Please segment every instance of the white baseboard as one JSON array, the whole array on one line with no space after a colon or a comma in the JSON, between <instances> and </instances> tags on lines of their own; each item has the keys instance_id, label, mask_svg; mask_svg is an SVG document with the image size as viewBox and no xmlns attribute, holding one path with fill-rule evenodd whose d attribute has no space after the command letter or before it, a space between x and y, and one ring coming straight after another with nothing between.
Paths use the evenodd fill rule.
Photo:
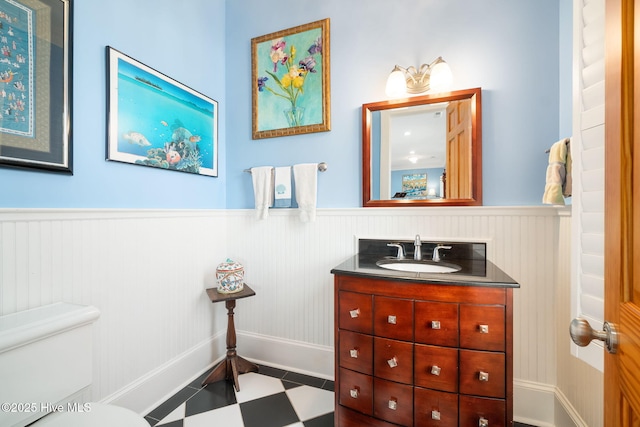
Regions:
<instances>
[{"instance_id":1,"label":"white baseboard","mask_svg":"<svg viewBox=\"0 0 640 427\"><path fill-rule=\"evenodd\" d=\"M155 369L127 386L104 398L101 402L131 409L141 415L145 415L225 357L226 351L226 329L174 359ZM253 362L321 378L333 380L334 375L333 366L334 357L333 348L238 331L237 336L237 351L239 355Z\"/></svg>"},{"instance_id":2,"label":"white baseboard","mask_svg":"<svg viewBox=\"0 0 640 427\"><path fill-rule=\"evenodd\" d=\"M140 415L145 415L174 394L183 388L224 357L226 350L226 331L222 331L174 359L155 369L127 386L104 398L101 402L131 409Z\"/></svg>"},{"instance_id":3,"label":"white baseboard","mask_svg":"<svg viewBox=\"0 0 640 427\"><path fill-rule=\"evenodd\" d=\"M514 379L514 421L541 427L554 427L555 423L554 418L555 386Z\"/></svg>"},{"instance_id":4,"label":"white baseboard","mask_svg":"<svg viewBox=\"0 0 640 427\"><path fill-rule=\"evenodd\" d=\"M557 387L550 385L515 379L514 382L514 421L531 425L542 427L589 427L580 416L571 403Z\"/></svg>"},{"instance_id":5,"label":"white baseboard","mask_svg":"<svg viewBox=\"0 0 640 427\"><path fill-rule=\"evenodd\" d=\"M256 363L268 365L274 367L330 380L334 380L334 351L333 347L317 345L256 334L243 331L237 331L237 350L239 355Z\"/></svg>"},{"instance_id":6,"label":"white baseboard","mask_svg":"<svg viewBox=\"0 0 640 427\"><path fill-rule=\"evenodd\" d=\"M589 427L587 423L584 421L564 394L558 389L556 389L556 398L555 402L556 418L556 427Z\"/></svg>"}]
</instances>

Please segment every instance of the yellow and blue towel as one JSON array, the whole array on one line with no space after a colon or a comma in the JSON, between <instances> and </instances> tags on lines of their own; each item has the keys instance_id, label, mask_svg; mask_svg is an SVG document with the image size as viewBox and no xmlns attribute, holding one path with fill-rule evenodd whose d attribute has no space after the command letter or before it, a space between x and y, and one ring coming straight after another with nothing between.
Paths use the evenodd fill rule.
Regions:
<instances>
[{"instance_id":1,"label":"yellow and blue towel","mask_svg":"<svg viewBox=\"0 0 640 427\"><path fill-rule=\"evenodd\" d=\"M570 151L570 139L563 139L552 145L549 154L549 163L546 173L546 183L542 201L544 204L565 205L565 197L571 196L572 188L571 169L572 163Z\"/></svg>"}]
</instances>

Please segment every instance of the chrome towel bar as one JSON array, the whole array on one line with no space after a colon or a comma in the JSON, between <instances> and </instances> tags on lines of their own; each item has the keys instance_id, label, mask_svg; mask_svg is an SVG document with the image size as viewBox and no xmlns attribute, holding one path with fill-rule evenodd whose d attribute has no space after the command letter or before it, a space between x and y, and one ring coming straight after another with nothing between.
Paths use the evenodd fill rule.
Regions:
<instances>
[{"instance_id":1,"label":"chrome towel bar","mask_svg":"<svg viewBox=\"0 0 640 427\"><path fill-rule=\"evenodd\" d=\"M322 162L318 164L318 170L321 172L327 171L328 167L327 163L323 162ZM251 173L251 169L244 169L243 172Z\"/></svg>"}]
</instances>

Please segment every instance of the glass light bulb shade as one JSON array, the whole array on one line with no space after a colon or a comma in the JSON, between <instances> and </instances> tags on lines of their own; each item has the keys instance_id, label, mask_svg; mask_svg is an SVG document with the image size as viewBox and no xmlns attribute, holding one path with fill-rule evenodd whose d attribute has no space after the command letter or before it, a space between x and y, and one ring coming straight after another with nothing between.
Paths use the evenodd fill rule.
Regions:
<instances>
[{"instance_id":1,"label":"glass light bulb shade","mask_svg":"<svg viewBox=\"0 0 640 427\"><path fill-rule=\"evenodd\" d=\"M406 81L404 76L404 72L400 70L393 70L390 74L387 80L385 92L387 96L393 98L400 97L406 94Z\"/></svg>"},{"instance_id":2,"label":"glass light bulb shade","mask_svg":"<svg viewBox=\"0 0 640 427\"><path fill-rule=\"evenodd\" d=\"M442 61L434 65L430 73L430 88L432 92L441 92L450 90L452 86L453 78L451 70L449 66L446 62Z\"/></svg>"}]
</instances>

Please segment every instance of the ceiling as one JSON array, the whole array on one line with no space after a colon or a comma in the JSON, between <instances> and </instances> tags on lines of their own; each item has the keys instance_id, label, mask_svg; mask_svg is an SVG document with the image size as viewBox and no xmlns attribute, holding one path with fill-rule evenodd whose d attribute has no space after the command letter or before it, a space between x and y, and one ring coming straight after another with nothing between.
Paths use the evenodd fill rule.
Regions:
<instances>
[{"instance_id":1,"label":"ceiling","mask_svg":"<svg viewBox=\"0 0 640 427\"><path fill-rule=\"evenodd\" d=\"M446 103L438 103L384 111L388 115L389 121L391 148L391 170L404 170L430 168L444 168L446 161Z\"/></svg>"}]
</instances>

